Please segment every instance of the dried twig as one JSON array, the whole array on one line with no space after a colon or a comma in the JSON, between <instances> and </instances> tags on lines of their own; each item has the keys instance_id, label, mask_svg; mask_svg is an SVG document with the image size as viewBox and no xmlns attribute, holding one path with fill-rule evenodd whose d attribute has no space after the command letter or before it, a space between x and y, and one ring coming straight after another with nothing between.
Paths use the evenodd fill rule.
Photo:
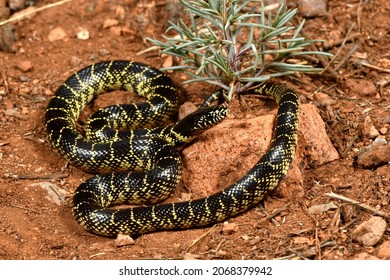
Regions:
<instances>
[{"instance_id":1,"label":"dried twig","mask_svg":"<svg viewBox=\"0 0 390 280\"><path fill-rule=\"evenodd\" d=\"M376 66L368 63L369 62L362 61L361 60L360 65L376 70L387 73L390 73L390 69L388 69Z\"/></svg>"},{"instance_id":2,"label":"dried twig","mask_svg":"<svg viewBox=\"0 0 390 280\"><path fill-rule=\"evenodd\" d=\"M326 193L325 195L329 197L334 198L350 203L358 206L363 209L373 213L379 216L381 216L387 219L390 219L390 214L387 213L376 209L370 206L352 199L346 197L332 192L330 193Z\"/></svg>"},{"instance_id":3,"label":"dried twig","mask_svg":"<svg viewBox=\"0 0 390 280\"><path fill-rule=\"evenodd\" d=\"M216 227L216 225L213 226L205 233L191 242L187 247L185 250L185 252L188 252L189 250L190 249L195 245L201 240L213 232L213 231Z\"/></svg>"},{"instance_id":4,"label":"dried twig","mask_svg":"<svg viewBox=\"0 0 390 280\"><path fill-rule=\"evenodd\" d=\"M353 145L359 137L360 136L356 135L347 143L347 145L341 156L343 158L345 158L347 154L351 149Z\"/></svg>"},{"instance_id":5,"label":"dried twig","mask_svg":"<svg viewBox=\"0 0 390 280\"><path fill-rule=\"evenodd\" d=\"M18 16L13 17L4 21L0 22L0 26L2 26L12 22L17 21L23 18L38 12L41 11L64 4L74 0L63 0L61 1L60 1L43 6L18 15Z\"/></svg>"},{"instance_id":6,"label":"dried twig","mask_svg":"<svg viewBox=\"0 0 390 280\"><path fill-rule=\"evenodd\" d=\"M259 206L261 205L258 206L261 211L267 216L265 217L258 222L259 223L261 223L265 221L270 220L276 225L274 226L280 226L280 224L277 220L273 219L282 212L286 210L291 204L290 202L286 207L275 210L273 213L269 214L264 208L265 207Z\"/></svg>"},{"instance_id":7,"label":"dried twig","mask_svg":"<svg viewBox=\"0 0 390 280\"><path fill-rule=\"evenodd\" d=\"M64 173L46 174L39 175L31 174L20 173L18 174L10 174L5 177L10 178L18 180L44 180L61 179L66 178L70 175L68 173Z\"/></svg>"}]
</instances>

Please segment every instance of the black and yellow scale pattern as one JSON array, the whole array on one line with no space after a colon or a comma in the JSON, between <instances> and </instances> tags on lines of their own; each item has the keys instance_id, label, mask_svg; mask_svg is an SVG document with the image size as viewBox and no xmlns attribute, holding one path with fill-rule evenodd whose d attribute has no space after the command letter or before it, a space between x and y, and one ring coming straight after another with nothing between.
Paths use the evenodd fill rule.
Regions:
<instances>
[{"instance_id":1,"label":"black and yellow scale pattern","mask_svg":"<svg viewBox=\"0 0 390 280\"><path fill-rule=\"evenodd\" d=\"M255 92L273 97L278 105L278 110L273 139L269 149L249 172L237 182L220 192L204 198L185 202L134 207L126 209L114 209L108 207L119 204L143 204L156 203L167 198L180 181L181 173L181 162L177 147L186 142L190 141L200 132L223 120L228 113L228 109L221 105L210 106L211 101L218 97L210 97L198 111L171 125L154 128L149 128L153 124L162 125L171 115L176 113L178 105L176 90L171 80L159 70L137 62L127 61L108 61L89 66L79 71L67 79L57 90L48 105L45 117L48 138L58 152L72 164L90 173L100 173L78 186L73 201L73 213L78 223L86 230L103 236L114 236L121 234L135 236L157 230L180 229L204 226L219 222L243 212L259 203L265 196L277 186L287 172L294 157L297 141L299 102L297 95L291 90L282 85L267 83L260 85ZM113 90L122 90L133 91L147 99L146 103L125 105L114 105L96 112L87 126L89 130L83 135L75 128L82 109L99 94ZM123 127L131 130L124 132ZM140 125L148 127L140 129Z\"/></svg>"}]
</instances>

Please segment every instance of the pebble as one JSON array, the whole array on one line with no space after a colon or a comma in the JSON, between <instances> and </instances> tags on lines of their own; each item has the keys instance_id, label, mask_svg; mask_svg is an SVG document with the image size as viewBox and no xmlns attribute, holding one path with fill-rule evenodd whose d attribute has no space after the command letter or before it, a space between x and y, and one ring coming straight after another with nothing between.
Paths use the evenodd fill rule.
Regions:
<instances>
[{"instance_id":1,"label":"pebble","mask_svg":"<svg viewBox=\"0 0 390 280\"><path fill-rule=\"evenodd\" d=\"M309 208L308 211L309 214L320 214L329 210L333 210L339 208L333 202L329 202L331 203L316 205L314 205Z\"/></svg>"},{"instance_id":2,"label":"pebble","mask_svg":"<svg viewBox=\"0 0 390 280\"><path fill-rule=\"evenodd\" d=\"M21 75L17 78L19 78L19 81L24 82L29 82L31 79L28 77L24 75Z\"/></svg>"},{"instance_id":3,"label":"pebble","mask_svg":"<svg viewBox=\"0 0 390 280\"><path fill-rule=\"evenodd\" d=\"M329 95L326 94L321 92L317 92L317 93L313 95L313 97L320 105L325 106L332 105L336 104L336 100L332 99Z\"/></svg>"},{"instance_id":4,"label":"pebble","mask_svg":"<svg viewBox=\"0 0 390 280\"><path fill-rule=\"evenodd\" d=\"M233 223L230 223L226 221L223 223L223 227L222 231L224 235L230 235L235 233L238 232L239 228L238 228L237 224Z\"/></svg>"},{"instance_id":5,"label":"pebble","mask_svg":"<svg viewBox=\"0 0 390 280\"><path fill-rule=\"evenodd\" d=\"M50 31L50 32L48 36L48 40L51 42L57 41L60 40L65 40L63 39L67 38L67 34L63 28L61 27L57 27Z\"/></svg>"},{"instance_id":6,"label":"pebble","mask_svg":"<svg viewBox=\"0 0 390 280\"><path fill-rule=\"evenodd\" d=\"M373 139L379 136L379 132L375 127L373 124L372 120L371 120L370 116L366 116L364 120L363 129L363 135L368 138L371 139Z\"/></svg>"},{"instance_id":7,"label":"pebble","mask_svg":"<svg viewBox=\"0 0 390 280\"><path fill-rule=\"evenodd\" d=\"M114 26L109 29L112 34L119 37L120 36L122 35L122 28L119 26Z\"/></svg>"},{"instance_id":8,"label":"pebble","mask_svg":"<svg viewBox=\"0 0 390 280\"><path fill-rule=\"evenodd\" d=\"M365 97L368 96L375 96L377 92L377 89L374 83L368 80L360 79L347 79L344 85L344 89L351 94Z\"/></svg>"},{"instance_id":9,"label":"pebble","mask_svg":"<svg viewBox=\"0 0 390 280\"><path fill-rule=\"evenodd\" d=\"M382 238L387 226L386 222L383 218L375 216L359 225L353 230L352 235L353 239L358 242L365 246L373 246L377 244Z\"/></svg>"},{"instance_id":10,"label":"pebble","mask_svg":"<svg viewBox=\"0 0 390 280\"><path fill-rule=\"evenodd\" d=\"M299 141L305 145L305 155L307 162L308 166L318 166L330 162L339 158L339 155L336 149L335 149L326 132L325 124L318 111L317 107L311 104L303 104L301 107L300 126L300 130L304 133L300 134L300 139Z\"/></svg>"},{"instance_id":11,"label":"pebble","mask_svg":"<svg viewBox=\"0 0 390 280\"><path fill-rule=\"evenodd\" d=\"M23 72L28 72L32 70L33 68L32 62L28 60L22 60L24 61L20 61L16 66L17 68Z\"/></svg>"},{"instance_id":12,"label":"pebble","mask_svg":"<svg viewBox=\"0 0 390 280\"><path fill-rule=\"evenodd\" d=\"M26 5L25 0L9 0L8 3L9 8L14 11L22 10Z\"/></svg>"},{"instance_id":13,"label":"pebble","mask_svg":"<svg viewBox=\"0 0 390 280\"><path fill-rule=\"evenodd\" d=\"M305 17L314 17L323 16L327 14L327 4L325 0L300 0L298 1L299 9L300 13Z\"/></svg>"},{"instance_id":14,"label":"pebble","mask_svg":"<svg viewBox=\"0 0 390 280\"><path fill-rule=\"evenodd\" d=\"M390 162L390 146L388 143L384 143L378 142L379 143L374 143L361 149L358 153L357 158L357 163L361 168L365 168L369 169L376 168L382 165L384 165Z\"/></svg>"},{"instance_id":15,"label":"pebble","mask_svg":"<svg viewBox=\"0 0 390 280\"><path fill-rule=\"evenodd\" d=\"M132 238L128 235L119 234L115 240L114 242L116 247L121 247L135 244L135 242L133 238Z\"/></svg>"},{"instance_id":16,"label":"pebble","mask_svg":"<svg viewBox=\"0 0 390 280\"><path fill-rule=\"evenodd\" d=\"M107 28L106 29L111 27L116 26L119 24L119 21L115 19L106 19L103 23L103 28Z\"/></svg>"},{"instance_id":17,"label":"pebble","mask_svg":"<svg viewBox=\"0 0 390 280\"><path fill-rule=\"evenodd\" d=\"M77 33L77 38L80 40L88 40L90 37L89 32L86 28L82 28L80 27L78 32Z\"/></svg>"},{"instance_id":18,"label":"pebble","mask_svg":"<svg viewBox=\"0 0 390 280\"><path fill-rule=\"evenodd\" d=\"M99 50L99 55L104 56L110 55L110 51L104 48L103 48Z\"/></svg>"},{"instance_id":19,"label":"pebble","mask_svg":"<svg viewBox=\"0 0 390 280\"><path fill-rule=\"evenodd\" d=\"M388 128L386 127L381 127L379 130L379 132L383 135L384 135L388 132Z\"/></svg>"},{"instance_id":20,"label":"pebble","mask_svg":"<svg viewBox=\"0 0 390 280\"><path fill-rule=\"evenodd\" d=\"M378 247L377 256L382 259L390 260L390 241L385 241Z\"/></svg>"}]
</instances>

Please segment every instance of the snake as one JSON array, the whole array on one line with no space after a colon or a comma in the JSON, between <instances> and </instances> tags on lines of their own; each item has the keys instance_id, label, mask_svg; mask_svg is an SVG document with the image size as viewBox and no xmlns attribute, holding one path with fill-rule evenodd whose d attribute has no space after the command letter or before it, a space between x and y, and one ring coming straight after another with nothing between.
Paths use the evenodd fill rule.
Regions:
<instances>
[{"instance_id":1,"label":"snake","mask_svg":"<svg viewBox=\"0 0 390 280\"><path fill-rule=\"evenodd\" d=\"M294 91L281 83L267 82L260 83L252 92L273 98L278 106L273 135L269 148L253 167L239 180L221 191L198 199L169 203L163 202L172 192L181 181L181 165L180 148L206 130L222 121L229 114L228 105L214 102L220 98L220 94L213 94L193 113L178 121L174 119L179 103L178 90L171 79L163 72L151 66L139 62L123 60L113 60L100 62L87 66L76 72L63 82L54 93L47 106L45 113L45 122L48 138L54 149L72 165L95 175L79 185L74 194L72 212L78 224L87 231L99 235L113 237L121 234L136 237L149 232L165 230L176 230L208 226L220 222L244 212L257 205L278 185L289 169L294 158L297 144L298 134L299 99ZM83 131L79 126L81 112L99 95L111 91L126 91L133 92L146 99L143 103L115 104L98 110L90 118ZM131 204L127 209L117 205Z\"/></svg>"}]
</instances>

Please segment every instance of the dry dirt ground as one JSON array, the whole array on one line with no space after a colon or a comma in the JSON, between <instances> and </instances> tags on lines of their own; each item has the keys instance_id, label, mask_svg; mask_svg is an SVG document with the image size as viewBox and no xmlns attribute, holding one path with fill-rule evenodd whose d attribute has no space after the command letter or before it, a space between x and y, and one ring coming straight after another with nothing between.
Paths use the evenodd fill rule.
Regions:
<instances>
[{"instance_id":1,"label":"dry dirt ground","mask_svg":"<svg viewBox=\"0 0 390 280\"><path fill-rule=\"evenodd\" d=\"M324 195L331 191L373 207L374 211L390 212L389 199L390 183L389 166L385 161L382 165L365 168L355 162L358 152L378 138L390 141L390 87L388 83L390 76L390 2L386 0L368 0L328 1L328 13L307 19L304 31L310 38L325 39L316 46L336 55L334 59L314 60L310 62L329 69L322 75L303 75L286 81L302 96L302 102L315 104L326 124L326 130L341 159L322 165L302 164L301 168L304 176L302 196L290 196L277 192L269 196L261 206L229 220L233 226L230 231L222 223L211 227L178 231L150 233L137 238L134 245L117 246L115 240L89 234L80 228L71 215L71 200L73 192L80 183L90 176L67 164L53 149L46 139L43 120L45 108L52 94L65 78L82 67L102 60L119 59L137 60L160 68L164 61L155 53L137 54L150 46L145 37L160 38L167 26L167 19L175 20L180 14L168 1L97 1L75 0L68 3L36 13L10 25L2 30L3 48L12 50L0 52L0 259L184 259L188 258L207 259L349 259L388 258L388 250L382 248L390 238L389 226L375 245L365 245L353 238L353 231L358 225L372 217L373 213L358 206ZM198 103L211 88L203 84L192 85L181 87L183 101ZM250 106L252 110L272 103L252 99L245 104L232 103L233 110L244 113ZM315 214L308 213L310 206L332 202L338 207ZM190 191L182 186L174 193L173 200ZM186 78L174 73L170 75L178 85ZM48 5L54 1L38 1L37 6ZM7 45L7 38L15 36L13 44ZM297 7L297 1L288 1L291 8ZM89 33L87 40L77 37L84 36L86 29ZM322 93L324 98L314 98L317 92ZM302 20L301 13L295 20Z\"/></svg>"}]
</instances>

